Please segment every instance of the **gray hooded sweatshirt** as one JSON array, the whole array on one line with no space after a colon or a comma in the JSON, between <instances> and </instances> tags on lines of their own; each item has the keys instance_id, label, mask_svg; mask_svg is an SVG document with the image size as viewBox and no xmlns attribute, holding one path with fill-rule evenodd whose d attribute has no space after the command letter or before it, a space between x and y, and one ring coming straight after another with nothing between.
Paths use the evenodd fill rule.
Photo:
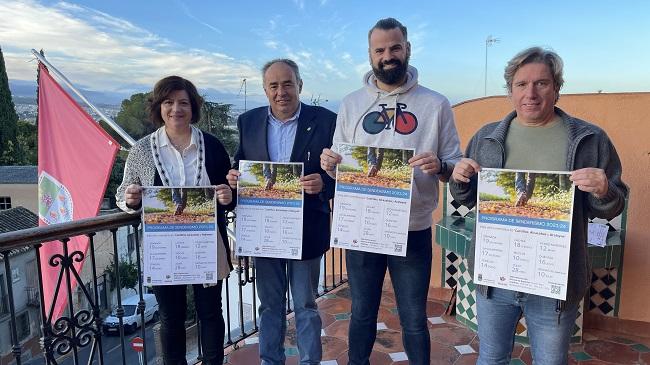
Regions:
<instances>
[{"instance_id":1,"label":"gray hooded sweatshirt","mask_svg":"<svg viewBox=\"0 0 650 365\"><path fill-rule=\"evenodd\" d=\"M397 149L415 148L415 154L432 152L442 160L455 164L462 156L459 140L450 103L443 95L419 85L417 81L418 73L414 67L408 66L406 83L389 93L376 87L376 78L371 70L363 78L364 87L346 96L343 100L338 114L334 140L333 150L337 151L337 143L341 143ZM414 174L410 212L409 231L425 230L432 226L432 213L438 202L438 175L425 175L420 169L416 167Z\"/></svg>"}]
</instances>

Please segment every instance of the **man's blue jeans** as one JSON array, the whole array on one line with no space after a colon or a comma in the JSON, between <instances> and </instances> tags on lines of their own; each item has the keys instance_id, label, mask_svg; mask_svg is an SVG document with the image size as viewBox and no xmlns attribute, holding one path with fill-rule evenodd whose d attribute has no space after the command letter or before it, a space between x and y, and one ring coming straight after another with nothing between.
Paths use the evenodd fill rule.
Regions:
<instances>
[{"instance_id":1,"label":"man's blue jeans","mask_svg":"<svg viewBox=\"0 0 650 365\"><path fill-rule=\"evenodd\" d=\"M516 172L515 175L515 190L517 196L525 192L529 200L531 198L534 190L536 179L536 174L532 173Z\"/></svg>"},{"instance_id":2,"label":"man's blue jeans","mask_svg":"<svg viewBox=\"0 0 650 365\"><path fill-rule=\"evenodd\" d=\"M402 331L402 340L410 365L428 365L430 361L430 341L427 323L426 306L431 270L432 248L431 228L421 231L410 231L408 235L407 256L403 257L346 250L346 261L349 283L352 299L352 314L349 327L349 365L368 365L370 356L376 337L378 313L386 269L388 269L395 294Z\"/></svg>"},{"instance_id":3,"label":"man's blue jeans","mask_svg":"<svg viewBox=\"0 0 650 365\"><path fill-rule=\"evenodd\" d=\"M569 344L577 314L578 308L577 304L560 312L556 312L556 300L535 295L497 288L491 288L491 295L489 299L477 293L477 311L478 329L480 344L478 365L490 365L509 364L514 341L515 328L522 313L525 316L534 364L554 365L567 364Z\"/></svg>"},{"instance_id":4,"label":"man's blue jeans","mask_svg":"<svg viewBox=\"0 0 650 365\"><path fill-rule=\"evenodd\" d=\"M255 258L256 277L260 302L259 348L262 365L271 365L284 364L286 359L284 348L284 343L286 331L286 298L287 286L290 286L296 325L296 333L298 349L300 357L300 364L319 364L322 357L322 349L320 340L322 324L315 299L318 287L321 256L308 260L295 260L260 258Z\"/></svg>"}]
</instances>

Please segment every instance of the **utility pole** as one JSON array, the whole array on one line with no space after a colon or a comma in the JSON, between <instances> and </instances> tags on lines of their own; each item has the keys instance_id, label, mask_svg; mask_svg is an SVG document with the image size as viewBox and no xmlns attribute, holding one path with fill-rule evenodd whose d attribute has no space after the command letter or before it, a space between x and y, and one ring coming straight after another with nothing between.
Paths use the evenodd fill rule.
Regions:
<instances>
[{"instance_id":1,"label":"utility pole","mask_svg":"<svg viewBox=\"0 0 650 365\"><path fill-rule=\"evenodd\" d=\"M488 51L488 47L492 45L493 44L497 43L501 40L498 38L493 38L491 34L486 38L485 45L485 67L484 92L484 96L487 96L487 79Z\"/></svg>"}]
</instances>

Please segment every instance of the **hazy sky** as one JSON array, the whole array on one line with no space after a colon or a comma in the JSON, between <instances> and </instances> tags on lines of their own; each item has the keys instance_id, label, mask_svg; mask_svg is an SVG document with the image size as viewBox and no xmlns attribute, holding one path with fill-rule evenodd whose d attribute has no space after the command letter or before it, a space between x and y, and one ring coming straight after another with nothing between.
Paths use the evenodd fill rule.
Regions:
<instances>
[{"instance_id":1,"label":"hazy sky","mask_svg":"<svg viewBox=\"0 0 650 365\"><path fill-rule=\"evenodd\" d=\"M411 64L419 69L420 83L446 95L454 102L483 96L486 38L490 35L501 40L488 48L488 94L503 94L503 68L508 59L524 48L534 45L553 47L565 60L565 93L650 91L650 1L505 1L351 1L347 0L199 1L87 1L65 2L28 0L20 1L0 0L0 39L10 80L35 80L36 63L31 61L30 48L44 49L49 60L75 84L92 90L130 93L150 90L155 81L168 74L179 74L188 78L204 89L211 88L228 93L238 94L244 77L248 80L247 89L249 97L263 99L259 68L271 58L290 57L299 63L304 81L303 102L317 96L335 102L361 85L361 76L369 69L367 51L367 30L381 17L394 16L408 27L412 50Z\"/></svg>"}]
</instances>

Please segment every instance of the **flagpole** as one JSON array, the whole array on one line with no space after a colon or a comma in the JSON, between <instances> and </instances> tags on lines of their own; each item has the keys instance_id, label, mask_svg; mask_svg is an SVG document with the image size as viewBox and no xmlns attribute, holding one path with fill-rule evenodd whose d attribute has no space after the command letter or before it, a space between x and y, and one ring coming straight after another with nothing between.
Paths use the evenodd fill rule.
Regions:
<instances>
[{"instance_id":1,"label":"flagpole","mask_svg":"<svg viewBox=\"0 0 650 365\"><path fill-rule=\"evenodd\" d=\"M136 142L133 138L116 123L86 99L86 97L74 87L70 81L59 71L45 59L45 57L35 50L33 48L31 51L38 60L47 66L48 70L54 72L70 89L89 107L98 114L103 121L104 121L117 133L132 147Z\"/></svg>"}]
</instances>

